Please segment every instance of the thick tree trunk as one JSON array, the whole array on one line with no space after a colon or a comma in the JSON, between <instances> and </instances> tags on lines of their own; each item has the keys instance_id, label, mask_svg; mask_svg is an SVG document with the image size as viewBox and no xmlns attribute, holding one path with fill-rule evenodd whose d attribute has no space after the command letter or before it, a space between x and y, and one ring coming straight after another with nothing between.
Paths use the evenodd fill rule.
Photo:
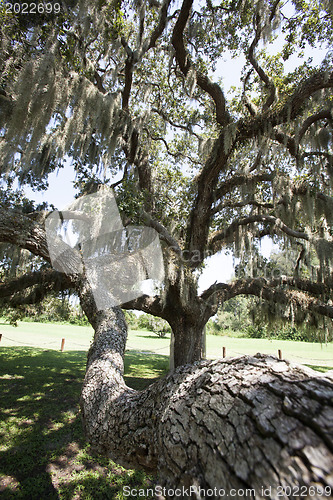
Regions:
<instances>
[{"instance_id":1,"label":"thick tree trunk","mask_svg":"<svg viewBox=\"0 0 333 500\"><path fill-rule=\"evenodd\" d=\"M112 457L116 461L128 467L140 467L157 473L164 498L209 498L244 497L247 489L246 498L294 498L290 491L307 498L329 497L333 487L333 378L268 356L256 355L217 361L206 361L178 368L174 373L158 381L142 392L132 390L125 385L123 378L123 357L126 341L126 327L120 309L97 312L89 294L83 291L81 302L95 329L95 337L88 356L87 371L82 391L81 406L86 435L95 450Z\"/></svg>"},{"instance_id":2,"label":"thick tree trunk","mask_svg":"<svg viewBox=\"0 0 333 500\"><path fill-rule=\"evenodd\" d=\"M173 347L174 361L174 366L176 367L199 361L203 358L203 337L205 324L203 324L199 317L187 319L185 315L181 313L174 316L170 322L174 335L174 343Z\"/></svg>"}]
</instances>

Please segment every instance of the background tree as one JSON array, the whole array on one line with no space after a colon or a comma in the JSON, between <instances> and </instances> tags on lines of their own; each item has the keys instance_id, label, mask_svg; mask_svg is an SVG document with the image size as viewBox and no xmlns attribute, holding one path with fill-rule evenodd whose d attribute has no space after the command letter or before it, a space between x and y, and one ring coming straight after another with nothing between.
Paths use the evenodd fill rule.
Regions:
<instances>
[{"instance_id":1,"label":"background tree","mask_svg":"<svg viewBox=\"0 0 333 500\"><path fill-rule=\"evenodd\" d=\"M145 295L122 307L141 310L167 320L175 336L175 366L201 360L202 329L221 303L239 295L253 295L299 312L300 319L315 315L332 319L332 219L331 92L333 81L331 53L316 68L308 59L288 74L283 63L303 47L332 44L332 3L291 1L289 11L278 1L225 1L195 6L191 0L184 0L179 8L170 1L131 4L87 1L68 4L62 2L62 16L29 17L26 22L2 6L1 113L1 161L4 179L10 174L36 187L68 156L73 160L82 194L95 191L99 182L114 187L124 223L140 223L157 229L164 246L166 277L163 288L154 296ZM329 485L332 459L332 381L270 359L252 358L223 363L211 363L179 368L173 375L139 394L127 388L122 380L122 363L127 333L119 310L97 311L84 276L64 276L48 267L1 284L1 294L8 297L32 289L31 301L44 296L57 285L59 290L75 289L95 333L81 402L86 432L94 447L128 464L158 471L163 484L239 487L246 485ZM50 262L42 222L46 214L5 208L0 211L0 238ZM251 275L228 284L217 282L199 295L196 282L206 256L227 248L237 256L247 256ZM266 235L300 250L293 274L278 280L255 276L258 242ZM238 94L228 97L214 74L227 51L234 57L243 54L246 60ZM272 42L279 28L284 42L281 50L272 56L263 44ZM109 179L120 170L123 177L117 181ZM308 275L301 273L301 262L307 263Z\"/></svg>"}]
</instances>

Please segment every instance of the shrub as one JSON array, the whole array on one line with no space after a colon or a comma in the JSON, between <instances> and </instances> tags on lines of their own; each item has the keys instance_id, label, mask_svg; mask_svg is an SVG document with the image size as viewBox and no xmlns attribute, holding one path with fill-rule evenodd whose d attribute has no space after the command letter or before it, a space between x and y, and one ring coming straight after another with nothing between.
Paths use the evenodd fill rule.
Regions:
<instances>
[{"instance_id":1,"label":"shrub","mask_svg":"<svg viewBox=\"0 0 333 500\"><path fill-rule=\"evenodd\" d=\"M138 327L142 329L147 329L145 330L151 331L160 337L165 337L166 333L171 333L171 328L169 324L164 320L160 318L147 314L141 314L138 319Z\"/></svg>"}]
</instances>

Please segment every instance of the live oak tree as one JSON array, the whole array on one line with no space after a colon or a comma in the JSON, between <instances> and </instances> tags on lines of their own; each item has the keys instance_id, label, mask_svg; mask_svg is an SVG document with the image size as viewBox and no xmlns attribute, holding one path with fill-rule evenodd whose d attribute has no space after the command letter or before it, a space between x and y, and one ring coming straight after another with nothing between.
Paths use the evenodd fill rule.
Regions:
<instances>
[{"instance_id":1,"label":"live oak tree","mask_svg":"<svg viewBox=\"0 0 333 500\"><path fill-rule=\"evenodd\" d=\"M318 67L301 55L306 46L328 48L332 43L332 7L329 1L228 1L195 3L185 0L180 5L170 2L61 2L61 15L12 15L2 6L1 96L1 161L4 183L8 177L37 187L69 156L74 165L81 194L93 193L101 183L114 189L124 224L140 224L154 228L159 234L164 254L166 281L154 296L145 295L122 306L143 311L167 320L174 334L175 373L139 394L125 386L122 376L126 329L120 309L98 311L84 275L64 275L48 267L1 283L0 296L12 303L35 302L53 290L75 290L96 335L90 352L82 395L82 413L87 436L96 449L129 466L158 470L163 485L239 488L254 487L260 499L262 486L332 486L332 379L264 356L188 365L201 359L203 327L222 303L239 295L251 295L274 305L275 314L289 316L295 321L315 321L318 327L330 328L333 315L332 296L332 56L329 50ZM46 212L35 211L27 215L16 207L0 209L0 238L3 243L14 245L50 262L43 224ZM226 249L247 262L248 274L227 284L217 282L199 295L197 288L198 277L206 257ZM259 242L266 235L298 252L292 275L269 278L258 275ZM221 60L228 54L235 58L242 55L245 61L239 88L227 94L221 81ZM284 64L297 52L303 59L295 69L287 71ZM268 46L277 36L282 47L272 54ZM117 172L122 172L121 180L111 180Z\"/></svg>"}]
</instances>

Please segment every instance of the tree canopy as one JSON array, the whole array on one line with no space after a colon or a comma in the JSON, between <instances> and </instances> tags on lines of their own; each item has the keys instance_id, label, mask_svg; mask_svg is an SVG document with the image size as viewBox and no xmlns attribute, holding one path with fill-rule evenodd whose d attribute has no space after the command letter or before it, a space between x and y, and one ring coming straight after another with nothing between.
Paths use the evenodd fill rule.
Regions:
<instances>
[{"instance_id":1,"label":"tree canopy","mask_svg":"<svg viewBox=\"0 0 333 500\"><path fill-rule=\"evenodd\" d=\"M327 328L333 316L332 295L332 84L332 2L315 0L263 1L232 0L197 2L185 0L180 4L169 1L85 1L60 2L62 12L37 15L13 14L3 2L1 8L1 167L3 183L16 179L37 189L45 187L50 172L63 166L64 159L70 158L76 171L76 182L81 194L94 192L101 183L114 189L124 224L134 223L152 227L158 232L164 249L166 273L165 285L153 296L144 296L125 304L124 308L136 308L167 319L175 334L179 364L200 358L200 337L204 325L221 303L239 294L254 295L275 305L271 312L301 321L308 319L318 325L318 318L324 317ZM246 273L229 284L217 282L199 295L197 289L197 279L207 256L226 250L240 258ZM297 253L296 264L289 274L270 279L260 273L260 241L266 236ZM22 219L21 236L11 234L5 223L1 225L1 241L26 248L48 261L47 250L21 237L26 218L35 223L39 216L35 214ZM231 89L224 89L224 71L233 72L233 61L244 60L238 85ZM50 287L56 274L43 271L43 295ZM312 63L311 50L323 50L323 58L319 65ZM10 285L2 285L2 296L12 297ZM62 279L62 288L74 286L70 276ZM231 57L230 67L222 64L225 57ZM20 284L24 291L31 285Z\"/></svg>"}]
</instances>

